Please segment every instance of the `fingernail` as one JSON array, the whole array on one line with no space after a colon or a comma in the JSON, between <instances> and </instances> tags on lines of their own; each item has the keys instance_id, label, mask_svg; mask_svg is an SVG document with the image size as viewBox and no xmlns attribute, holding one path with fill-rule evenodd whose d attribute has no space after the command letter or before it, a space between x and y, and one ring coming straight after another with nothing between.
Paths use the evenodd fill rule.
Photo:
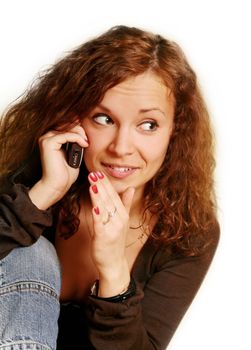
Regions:
<instances>
[{"instance_id":1,"label":"fingernail","mask_svg":"<svg viewBox=\"0 0 251 350\"><path fill-rule=\"evenodd\" d=\"M104 177L103 173L99 171L97 171L96 174L99 179L103 179Z\"/></svg>"},{"instance_id":2,"label":"fingernail","mask_svg":"<svg viewBox=\"0 0 251 350\"><path fill-rule=\"evenodd\" d=\"M98 207L94 207L94 211L97 216L98 214L99 216L100 212Z\"/></svg>"},{"instance_id":3,"label":"fingernail","mask_svg":"<svg viewBox=\"0 0 251 350\"><path fill-rule=\"evenodd\" d=\"M98 178L96 174L92 172L89 174L90 179L95 182L98 181Z\"/></svg>"},{"instance_id":4,"label":"fingernail","mask_svg":"<svg viewBox=\"0 0 251 350\"><path fill-rule=\"evenodd\" d=\"M97 194L98 193L98 189L96 185L94 185L90 188L92 188L93 193Z\"/></svg>"},{"instance_id":5,"label":"fingernail","mask_svg":"<svg viewBox=\"0 0 251 350\"><path fill-rule=\"evenodd\" d=\"M88 144L89 142L89 141L87 137L85 137L84 139Z\"/></svg>"}]
</instances>

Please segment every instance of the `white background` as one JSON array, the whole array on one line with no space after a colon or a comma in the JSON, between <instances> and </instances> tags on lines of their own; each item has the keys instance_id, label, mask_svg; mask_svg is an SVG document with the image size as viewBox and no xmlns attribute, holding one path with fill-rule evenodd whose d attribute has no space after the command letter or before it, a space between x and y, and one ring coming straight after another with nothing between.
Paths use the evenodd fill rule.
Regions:
<instances>
[{"instance_id":1,"label":"white background","mask_svg":"<svg viewBox=\"0 0 251 350\"><path fill-rule=\"evenodd\" d=\"M221 229L221 241L214 261L202 287L171 342L168 350L222 350L251 350L250 330L251 299L250 224L250 188L251 172L249 168L251 147L250 139L251 129L250 117L251 39L250 11L248 7L248 0L231 1L161 0L123 1L119 0L93 1L47 1L10 0L0 2L0 112L27 87L39 70L46 68L67 50L117 24L133 25L157 32L176 41L181 45L198 75L212 116L217 138L217 163L216 179Z\"/></svg>"}]
</instances>

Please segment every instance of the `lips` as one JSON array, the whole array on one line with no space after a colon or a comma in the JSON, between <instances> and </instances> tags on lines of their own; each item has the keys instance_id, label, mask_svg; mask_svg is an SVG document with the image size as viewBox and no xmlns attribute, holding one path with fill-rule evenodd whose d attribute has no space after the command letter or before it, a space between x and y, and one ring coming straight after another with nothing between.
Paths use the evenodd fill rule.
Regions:
<instances>
[{"instance_id":1,"label":"lips","mask_svg":"<svg viewBox=\"0 0 251 350\"><path fill-rule=\"evenodd\" d=\"M130 175L140 168L128 165L121 165L104 163L102 164L108 174L113 177L118 178L124 178Z\"/></svg>"}]
</instances>

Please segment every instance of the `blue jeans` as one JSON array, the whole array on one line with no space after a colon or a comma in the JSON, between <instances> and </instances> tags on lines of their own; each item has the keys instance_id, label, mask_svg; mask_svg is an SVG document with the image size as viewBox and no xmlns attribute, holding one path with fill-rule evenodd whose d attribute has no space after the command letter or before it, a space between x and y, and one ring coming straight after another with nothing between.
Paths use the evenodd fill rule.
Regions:
<instances>
[{"instance_id":1,"label":"blue jeans","mask_svg":"<svg viewBox=\"0 0 251 350\"><path fill-rule=\"evenodd\" d=\"M41 237L36 243L29 247L15 249L0 261L0 350L52 350L56 349L56 345L58 330L58 320L60 309L59 298L61 283L61 277L59 261L54 247L46 238Z\"/></svg>"}]
</instances>

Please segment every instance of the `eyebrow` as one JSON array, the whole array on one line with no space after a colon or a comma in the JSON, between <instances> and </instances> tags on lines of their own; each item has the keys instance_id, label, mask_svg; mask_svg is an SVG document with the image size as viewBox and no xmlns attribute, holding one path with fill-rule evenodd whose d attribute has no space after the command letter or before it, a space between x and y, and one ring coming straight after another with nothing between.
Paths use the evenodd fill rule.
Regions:
<instances>
[{"instance_id":1,"label":"eyebrow","mask_svg":"<svg viewBox=\"0 0 251 350\"><path fill-rule=\"evenodd\" d=\"M139 110L140 115L141 114L153 111L157 111L161 112L166 118L166 115L164 111L159 108L155 107L152 108L142 109ZM112 113L112 111L107 107L102 104L99 104L97 107L102 109L109 113Z\"/></svg>"},{"instance_id":2,"label":"eyebrow","mask_svg":"<svg viewBox=\"0 0 251 350\"><path fill-rule=\"evenodd\" d=\"M166 115L164 111L163 111L159 108L155 107L155 108L144 109L140 109L139 113L140 112L141 113L145 113L153 111L157 111L161 112L165 117Z\"/></svg>"}]
</instances>

